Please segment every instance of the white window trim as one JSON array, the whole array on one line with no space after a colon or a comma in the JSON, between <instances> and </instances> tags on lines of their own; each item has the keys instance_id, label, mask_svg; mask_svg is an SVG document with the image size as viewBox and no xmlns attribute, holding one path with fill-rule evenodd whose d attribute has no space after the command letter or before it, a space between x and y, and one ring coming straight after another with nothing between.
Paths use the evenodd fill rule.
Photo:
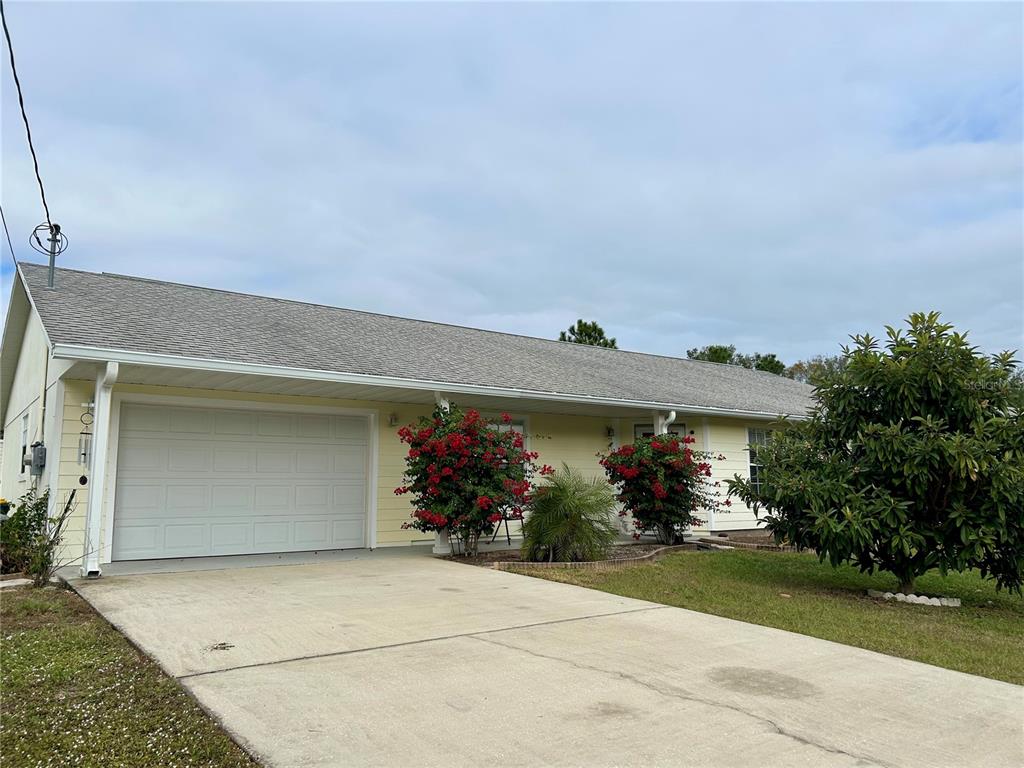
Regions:
<instances>
[{"instance_id":1,"label":"white window trim","mask_svg":"<svg viewBox=\"0 0 1024 768\"><path fill-rule=\"evenodd\" d=\"M650 431L653 437L654 429L654 424L647 422L635 422L633 425L633 441L642 437L642 431ZM668 427L668 433L680 437L686 436L690 433L688 428L686 422L675 422Z\"/></svg>"},{"instance_id":2,"label":"white window trim","mask_svg":"<svg viewBox=\"0 0 1024 768\"><path fill-rule=\"evenodd\" d=\"M31 419L31 407L23 413L21 421L21 449L19 459L20 464L19 468L18 481L21 483L25 483L30 473L26 472L25 459L29 455L29 447L30 443L29 432L29 427Z\"/></svg>"}]
</instances>

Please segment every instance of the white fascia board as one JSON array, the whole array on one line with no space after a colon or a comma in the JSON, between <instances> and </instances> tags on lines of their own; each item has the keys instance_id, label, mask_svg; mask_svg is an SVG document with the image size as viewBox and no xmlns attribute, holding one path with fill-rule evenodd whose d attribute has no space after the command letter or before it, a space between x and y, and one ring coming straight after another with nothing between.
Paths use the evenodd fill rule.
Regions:
<instances>
[{"instance_id":1,"label":"white fascia board","mask_svg":"<svg viewBox=\"0 0 1024 768\"><path fill-rule=\"evenodd\" d=\"M238 362L154 353L148 353L65 344L56 344L53 348L53 358L97 362L115 362L131 365L140 365L239 374L270 376L315 381L375 386L510 398L527 399L645 409L676 410L699 415L714 415L766 420L775 420L783 414L689 405L681 403L665 403L517 389L439 381L414 379ZM805 418L800 416L786 416L790 418Z\"/></svg>"}]
</instances>

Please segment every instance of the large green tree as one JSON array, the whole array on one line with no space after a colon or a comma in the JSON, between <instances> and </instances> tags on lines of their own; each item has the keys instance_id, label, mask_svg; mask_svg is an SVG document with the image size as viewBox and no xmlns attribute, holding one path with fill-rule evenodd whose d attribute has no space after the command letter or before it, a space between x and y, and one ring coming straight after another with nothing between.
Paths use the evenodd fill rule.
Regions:
<instances>
[{"instance_id":1,"label":"large green tree","mask_svg":"<svg viewBox=\"0 0 1024 768\"><path fill-rule=\"evenodd\" d=\"M759 353L750 354L738 353L734 345L709 345L699 348L692 348L687 351L687 357L691 359L739 366L751 369L764 371L780 375L786 370L785 364L777 358L774 353L763 354Z\"/></svg>"},{"instance_id":2,"label":"large green tree","mask_svg":"<svg viewBox=\"0 0 1024 768\"><path fill-rule=\"evenodd\" d=\"M561 331L558 340L581 344L611 348L617 348L616 339L607 337L603 328L595 321L585 321L579 318L576 323L572 325L565 331Z\"/></svg>"},{"instance_id":3,"label":"large green tree","mask_svg":"<svg viewBox=\"0 0 1024 768\"><path fill-rule=\"evenodd\" d=\"M772 440L756 449L757 483L738 476L729 482L730 492L756 508L777 540L812 549L835 566L846 561L869 573L879 569L894 573L903 592L911 592L915 578L931 568L960 571L975 567L1002 587L1020 591L1024 569L1024 416L1015 401L1013 353L984 356L936 313L915 313L907 319L907 330L888 328L885 346L869 335L855 336L851 347L844 347L845 366L822 376L815 384L813 407L808 420L782 424Z\"/></svg>"}]
</instances>

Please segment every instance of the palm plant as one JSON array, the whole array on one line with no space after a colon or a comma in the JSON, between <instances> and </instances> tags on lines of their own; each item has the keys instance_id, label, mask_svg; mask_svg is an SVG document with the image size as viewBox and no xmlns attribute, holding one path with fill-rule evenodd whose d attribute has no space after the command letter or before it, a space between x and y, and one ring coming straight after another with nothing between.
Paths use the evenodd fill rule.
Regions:
<instances>
[{"instance_id":1,"label":"palm plant","mask_svg":"<svg viewBox=\"0 0 1024 768\"><path fill-rule=\"evenodd\" d=\"M618 529L613 521L616 499L615 489L605 479L588 479L578 470L563 463L562 469L546 477L546 483L536 489L530 507L530 513L523 525L522 558L533 561L565 562L601 559L617 537Z\"/></svg>"}]
</instances>

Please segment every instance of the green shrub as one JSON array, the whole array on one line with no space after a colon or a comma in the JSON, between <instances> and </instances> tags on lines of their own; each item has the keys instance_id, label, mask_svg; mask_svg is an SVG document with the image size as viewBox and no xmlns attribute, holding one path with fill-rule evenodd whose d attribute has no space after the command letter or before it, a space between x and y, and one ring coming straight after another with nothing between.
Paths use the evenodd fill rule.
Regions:
<instances>
[{"instance_id":1,"label":"green shrub","mask_svg":"<svg viewBox=\"0 0 1024 768\"><path fill-rule=\"evenodd\" d=\"M33 487L19 501L17 508L0 526L0 556L4 573L23 572L33 580L34 586L45 586L62 563L58 562L57 555L68 521L74 509L75 491L70 493L64 506L52 517L48 516L49 506L49 490L39 495Z\"/></svg>"},{"instance_id":2,"label":"green shrub","mask_svg":"<svg viewBox=\"0 0 1024 768\"><path fill-rule=\"evenodd\" d=\"M530 513L523 525L524 541L522 551L524 559L535 561L554 561L563 562L601 559L617 536L617 527L613 521L616 501L614 488L602 479L586 479L578 470L563 464L562 469L546 477L546 483L535 490L530 506Z\"/></svg>"},{"instance_id":3,"label":"green shrub","mask_svg":"<svg viewBox=\"0 0 1024 768\"><path fill-rule=\"evenodd\" d=\"M34 488L30 488L20 499L16 508L0 526L0 559L3 573L15 573L26 572L30 567L34 558L35 543L41 535L45 535L47 526L47 512L49 501L49 494L46 490L39 496Z\"/></svg>"}]
</instances>

